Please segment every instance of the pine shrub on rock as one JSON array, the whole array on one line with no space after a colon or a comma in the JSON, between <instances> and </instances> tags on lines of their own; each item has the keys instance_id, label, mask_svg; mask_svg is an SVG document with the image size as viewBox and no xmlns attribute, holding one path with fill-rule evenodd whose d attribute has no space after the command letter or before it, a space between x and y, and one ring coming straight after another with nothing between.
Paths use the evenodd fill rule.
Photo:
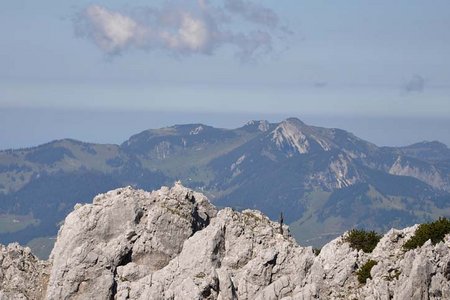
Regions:
<instances>
[{"instance_id":1,"label":"pine shrub on rock","mask_svg":"<svg viewBox=\"0 0 450 300\"><path fill-rule=\"evenodd\" d=\"M359 283L364 284L367 282L367 279L371 279L372 278L370 273L372 268L376 265L377 265L378 262L373 260L370 260L364 264L357 272L358 279Z\"/></svg>"},{"instance_id":2,"label":"pine shrub on rock","mask_svg":"<svg viewBox=\"0 0 450 300\"><path fill-rule=\"evenodd\" d=\"M369 231L353 229L347 233L347 235L344 239L344 241L349 243L351 248L358 250L362 250L367 253L371 253L374 249L378 243L382 236L374 231Z\"/></svg>"},{"instance_id":3,"label":"pine shrub on rock","mask_svg":"<svg viewBox=\"0 0 450 300\"><path fill-rule=\"evenodd\" d=\"M450 233L450 220L446 218L440 218L433 222L419 225L419 226L415 233L403 246L404 249L409 250L417 248L422 246L426 241L431 240L432 244L434 245L444 240L445 235Z\"/></svg>"}]
</instances>

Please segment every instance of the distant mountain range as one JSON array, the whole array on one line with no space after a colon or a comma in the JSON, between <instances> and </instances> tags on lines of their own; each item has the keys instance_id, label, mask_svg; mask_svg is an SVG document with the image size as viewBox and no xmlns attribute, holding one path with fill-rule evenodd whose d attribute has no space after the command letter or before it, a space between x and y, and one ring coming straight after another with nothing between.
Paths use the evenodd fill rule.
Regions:
<instances>
[{"instance_id":1,"label":"distant mountain range","mask_svg":"<svg viewBox=\"0 0 450 300\"><path fill-rule=\"evenodd\" d=\"M230 206L236 209L257 208L276 221L283 212L285 223L291 224L291 231L301 245L319 246L353 227L384 231L392 227L403 227L444 216L450 216L450 149L440 142L424 142L404 147L378 147L343 130L309 126L297 119L291 118L276 124L265 121L252 121L237 129L220 129L201 124L177 125L165 128L147 130L133 136L121 145L90 144L68 139L55 141L34 148L0 151L0 243L15 241L26 243L35 238L56 235L59 224L72 209L76 202L89 202L96 194L127 185L149 190L181 180L185 186L205 192L217 206Z\"/></svg>"}]
</instances>

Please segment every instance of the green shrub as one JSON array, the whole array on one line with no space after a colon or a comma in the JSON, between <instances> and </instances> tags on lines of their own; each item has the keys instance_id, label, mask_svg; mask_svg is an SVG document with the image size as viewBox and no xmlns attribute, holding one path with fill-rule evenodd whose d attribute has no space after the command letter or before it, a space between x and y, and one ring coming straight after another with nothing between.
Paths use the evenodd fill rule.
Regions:
<instances>
[{"instance_id":1,"label":"green shrub","mask_svg":"<svg viewBox=\"0 0 450 300\"><path fill-rule=\"evenodd\" d=\"M403 248L409 250L417 248L422 246L426 241L431 240L432 244L434 245L442 241L446 234L450 233L450 220L446 218L441 218L431 223L427 223L419 225L419 226L415 233L403 246Z\"/></svg>"},{"instance_id":2,"label":"green shrub","mask_svg":"<svg viewBox=\"0 0 450 300\"><path fill-rule=\"evenodd\" d=\"M372 279L371 275L370 274L371 269L377 264L377 261L371 260L370 260L364 264L357 272L357 276L359 283L364 284L367 282L367 279Z\"/></svg>"},{"instance_id":3,"label":"green shrub","mask_svg":"<svg viewBox=\"0 0 450 300\"><path fill-rule=\"evenodd\" d=\"M321 248L314 248L312 249L314 254L316 255L314 256L318 256L320 254L321 250Z\"/></svg>"},{"instance_id":4,"label":"green shrub","mask_svg":"<svg viewBox=\"0 0 450 300\"><path fill-rule=\"evenodd\" d=\"M362 250L367 253L371 253L374 249L378 243L382 236L374 231L369 231L354 229L352 229L344 239L345 242L348 242L353 249Z\"/></svg>"}]
</instances>

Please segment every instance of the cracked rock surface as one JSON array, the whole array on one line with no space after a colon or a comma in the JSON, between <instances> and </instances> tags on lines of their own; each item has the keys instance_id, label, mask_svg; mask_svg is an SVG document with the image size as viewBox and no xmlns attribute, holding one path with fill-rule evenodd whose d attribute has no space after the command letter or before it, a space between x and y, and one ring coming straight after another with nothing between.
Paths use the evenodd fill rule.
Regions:
<instances>
[{"instance_id":1,"label":"cracked rock surface","mask_svg":"<svg viewBox=\"0 0 450 300\"><path fill-rule=\"evenodd\" d=\"M401 245L414 234L417 227L388 231L371 254L355 250L340 237L324 246L318 256L314 255L312 247L300 247L289 234L288 228L270 220L260 212L253 210L237 212L227 208L217 211L202 194L192 191L176 183L172 188L163 187L159 191L147 192L127 187L96 196L91 204L77 205L60 229L55 247L48 262L39 261L27 249L14 244L0 248L0 299L234 299L450 299L450 237L434 246L429 242L416 250L404 251ZM368 259L379 262L371 270L371 279L364 285L358 282L356 272Z\"/></svg>"},{"instance_id":2,"label":"cracked rock surface","mask_svg":"<svg viewBox=\"0 0 450 300\"><path fill-rule=\"evenodd\" d=\"M167 188L151 193L133 189L129 187L116 190L95 197L92 204L77 207L66 219L58 235L57 241L50 257L53 264L47 296L48 299L110 299L116 296L118 289L118 281L121 275L137 281L145 274L150 274L163 268L176 258L183 248L183 243L197 231L203 229L216 214L216 210L203 195L188 190L179 184L171 189Z\"/></svg>"},{"instance_id":3,"label":"cracked rock surface","mask_svg":"<svg viewBox=\"0 0 450 300\"><path fill-rule=\"evenodd\" d=\"M45 295L49 274L49 264L46 262L40 261L33 255L28 247L24 248L15 243L5 246L0 246L0 299L43 299Z\"/></svg>"}]
</instances>

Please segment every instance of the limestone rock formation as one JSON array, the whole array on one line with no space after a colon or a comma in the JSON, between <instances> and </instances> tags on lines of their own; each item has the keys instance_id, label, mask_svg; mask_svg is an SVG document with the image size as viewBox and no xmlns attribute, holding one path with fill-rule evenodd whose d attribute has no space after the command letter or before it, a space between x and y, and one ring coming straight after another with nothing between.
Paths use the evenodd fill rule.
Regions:
<instances>
[{"instance_id":1,"label":"limestone rock formation","mask_svg":"<svg viewBox=\"0 0 450 300\"><path fill-rule=\"evenodd\" d=\"M290 235L287 227L271 221L258 211L250 210L238 212L228 208L217 211L204 196L177 184L171 188L164 187L151 193L127 187L96 196L92 204L76 206L61 228L49 262L38 261L28 250L14 244L3 248L0 255L0 299L239 299L450 299L450 237L435 245L428 242L418 249L406 251L401 247L414 233L417 227L388 231L371 254L352 249L342 236L324 246L318 256L314 255L312 247L300 247ZM364 284L358 283L356 271L369 260L378 261L370 273L372 278Z\"/></svg>"},{"instance_id":2,"label":"limestone rock formation","mask_svg":"<svg viewBox=\"0 0 450 300\"><path fill-rule=\"evenodd\" d=\"M92 204L77 207L66 219L58 235L57 241L50 257L53 263L47 295L48 299L70 298L75 299L111 299L116 295L118 287L119 269L131 263L136 267L131 270L129 265L126 269L134 274L127 274L139 280L140 274L149 274L164 267L180 253L183 247L183 243L197 231L207 226L216 213L215 209L203 195L188 190L178 184L173 189L165 188L152 193L133 189L129 187L112 191L95 197Z\"/></svg>"},{"instance_id":3,"label":"limestone rock formation","mask_svg":"<svg viewBox=\"0 0 450 300\"><path fill-rule=\"evenodd\" d=\"M279 299L292 293L297 282L301 282L306 274L300 270L308 270L314 259L311 249L298 247L292 238L281 233L278 224L274 223L257 211L246 210L242 213L235 212L228 208L220 211L208 227L198 232L185 242L181 253L165 267L145 276L136 282L124 275L118 283L119 299L271 299ZM129 271L121 270L120 274L129 274Z\"/></svg>"},{"instance_id":4,"label":"limestone rock formation","mask_svg":"<svg viewBox=\"0 0 450 300\"><path fill-rule=\"evenodd\" d=\"M15 243L7 246L0 246L0 299L44 299L49 275L49 264L38 260L31 252L30 248L24 248Z\"/></svg>"}]
</instances>

